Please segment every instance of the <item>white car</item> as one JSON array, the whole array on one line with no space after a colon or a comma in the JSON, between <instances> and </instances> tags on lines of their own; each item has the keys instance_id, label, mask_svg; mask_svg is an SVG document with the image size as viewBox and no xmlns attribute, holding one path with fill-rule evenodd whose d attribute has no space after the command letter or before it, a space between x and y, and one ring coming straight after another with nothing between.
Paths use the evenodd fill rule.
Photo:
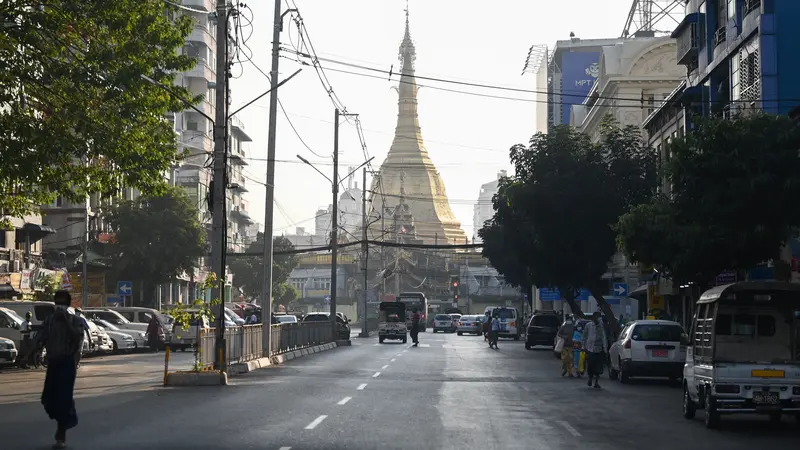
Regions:
<instances>
[{"instance_id":1,"label":"white car","mask_svg":"<svg viewBox=\"0 0 800 450\"><path fill-rule=\"evenodd\" d=\"M445 314L438 314L434 317L433 326L433 332L435 333L439 331L450 332L454 332L456 329L455 323L451 315Z\"/></svg>"},{"instance_id":2,"label":"white car","mask_svg":"<svg viewBox=\"0 0 800 450\"><path fill-rule=\"evenodd\" d=\"M7 364L13 364L16 360L18 356L18 351L14 343L11 339L0 337L0 365Z\"/></svg>"},{"instance_id":3,"label":"white car","mask_svg":"<svg viewBox=\"0 0 800 450\"><path fill-rule=\"evenodd\" d=\"M612 344L609 353L610 363L609 376L612 380L619 378L622 383L628 382L630 378L639 376L648 377L666 377L673 381L681 379L685 361L687 337L681 325L677 322L664 320L638 320L626 325L617 341Z\"/></svg>"},{"instance_id":4,"label":"white car","mask_svg":"<svg viewBox=\"0 0 800 450\"><path fill-rule=\"evenodd\" d=\"M123 330L101 319L96 319L92 321L95 325L109 335L112 342L112 350L116 352L119 351L124 351L133 350L146 347L146 342L145 333L139 331L127 330Z\"/></svg>"}]
</instances>

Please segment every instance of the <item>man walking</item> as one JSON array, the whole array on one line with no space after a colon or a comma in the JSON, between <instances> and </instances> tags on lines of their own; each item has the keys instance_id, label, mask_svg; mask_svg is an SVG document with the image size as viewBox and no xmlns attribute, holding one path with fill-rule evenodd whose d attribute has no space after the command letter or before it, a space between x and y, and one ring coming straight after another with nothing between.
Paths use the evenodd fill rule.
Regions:
<instances>
[{"instance_id":1,"label":"man walking","mask_svg":"<svg viewBox=\"0 0 800 450\"><path fill-rule=\"evenodd\" d=\"M492 348L498 349L497 345L499 332L501 329L501 324L499 318L495 316L491 318L489 347Z\"/></svg>"},{"instance_id":2,"label":"man walking","mask_svg":"<svg viewBox=\"0 0 800 450\"><path fill-rule=\"evenodd\" d=\"M417 347L419 343L418 338L420 327L420 315L415 307L412 311L413 311L410 333L414 347Z\"/></svg>"},{"instance_id":3,"label":"man walking","mask_svg":"<svg viewBox=\"0 0 800 450\"><path fill-rule=\"evenodd\" d=\"M49 417L57 422L57 428L54 448L66 448L66 431L78 425L78 419L73 396L74 386L84 338L84 330L82 320L69 310L72 300L68 291L60 290L53 295L56 308L52 315L46 318L36 336L36 350L46 347L48 364L41 401Z\"/></svg>"},{"instance_id":4,"label":"man walking","mask_svg":"<svg viewBox=\"0 0 800 450\"><path fill-rule=\"evenodd\" d=\"M587 385L591 387L593 382L594 388L600 389L599 378L603 371L603 367L606 361L607 343L605 328L601 320L601 313L597 311L591 316L591 321L586 324L583 335L583 348L587 355L586 358L587 371L589 375Z\"/></svg>"}]
</instances>

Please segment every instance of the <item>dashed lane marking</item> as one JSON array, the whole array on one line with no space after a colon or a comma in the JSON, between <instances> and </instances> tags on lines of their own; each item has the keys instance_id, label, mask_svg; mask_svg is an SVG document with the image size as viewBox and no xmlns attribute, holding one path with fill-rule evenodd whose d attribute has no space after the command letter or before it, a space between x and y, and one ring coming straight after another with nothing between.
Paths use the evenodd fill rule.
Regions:
<instances>
[{"instance_id":1,"label":"dashed lane marking","mask_svg":"<svg viewBox=\"0 0 800 450\"><path fill-rule=\"evenodd\" d=\"M336 404L340 405L344 405L352 399L352 397L345 397Z\"/></svg>"},{"instance_id":2,"label":"dashed lane marking","mask_svg":"<svg viewBox=\"0 0 800 450\"><path fill-rule=\"evenodd\" d=\"M555 421L569 432L573 437L582 437L581 433L567 422L562 420Z\"/></svg>"},{"instance_id":3,"label":"dashed lane marking","mask_svg":"<svg viewBox=\"0 0 800 450\"><path fill-rule=\"evenodd\" d=\"M279 450L291 450L292 447L284 446L285 447L280 447Z\"/></svg>"},{"instance_id":4,"label":"dashed lane marking","mask_svg":"<svg viewBox=\"0 0 800 450\"><path fill-rule=\"evenodd\" d=\"M391 362L395 362L396 360L397 359L393 358L389 361Z\"/></svg>"},{"instance_id":5,"label":"dashed lane marking","mask_svg":"<svg viewBox=\"0 0 800 450\"><path fill-rule=\"evenodd\" d=\"M383 366L382 365L381 369L384 370L387 368L388 368L388 364Z\"/></svg>"},{"instance_id":6,"label":"dashed lane marking","mask_svg":"<svg viewBox=\"0 0 800 450\"><path fill-rule=\"evenodd\" d=\"M376 377L380 376L381 372L379 371L377 372L376 372L371 376L374 378L378 378Z\"/></svg>"},{"instance_id":7,"label":"dashed lane marking","mask_svg":"<svg viewBox=\"0 0 800 450\"><path fill-rule=\"evenodd\" d=\"M307 430L312 430L315 428L325 420L328 416L326 415L320 415L320 416L310 423L304 428Z\"/></svg>"},{"instance_id":8,"label":"dashed lane marking","mask_svg":"<svg viewBox=\"0 0 800 450\"><path fill-rule=\"evenodd\" d=\"M366 388L367 384L368 383L364 383L360 384L357 388L357 390L364 390Z\"/></svg>"}]
</instances>

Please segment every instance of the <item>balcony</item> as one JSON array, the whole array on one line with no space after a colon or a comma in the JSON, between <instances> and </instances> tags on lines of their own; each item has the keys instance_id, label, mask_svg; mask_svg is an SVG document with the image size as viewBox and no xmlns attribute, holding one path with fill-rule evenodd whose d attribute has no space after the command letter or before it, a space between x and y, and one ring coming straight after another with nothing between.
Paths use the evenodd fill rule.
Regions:
<instances>
[{"instance_id":1,"label":"balcony","mask_svg":"<svg viewBox=\"0 0 800 450\"><path fill-rule=\"evenodd\" d=\"M187 130L182 132L180 143L184 146L200 150L201 152L210 153L213 151L213 142L206 132ZM192 154L197 154L197 151L191 151Z\"/></svg>"},{"instance_id":2,"label":"balcony","mask_svg":"<svg viewBox=\"0 0 800 450\"><path fill-rule=\"evenodd\" d=\"M198 58L195 67L184 73L186 77L199 78L209 81L215 80L215 70L209 66L205 59L201 58Z\"/></svg>"},{"instance_id":3,"label":"balcony","mask_svg":"<svg viewBox=\"0 0 800 450\"><path fill-rule=\"evenodd\" d=\"M761 0L745 0L742 10L742 15L743 17L757 9L760 13Z\"/></svg>"},{"instance_id":4,"label":"balcony","mask_svg":"<svg viewBox=\"0 0 800 450\"><path fill-rule=\"evenodd\" d=\"M215 0L182 0L180 3L184 6L194 9L199 9L211 12L216 9L217 1Z\"/></svg>"},{"instance_id":5,"label":"balcony","mask_svg":"<svg viewBox=\"0 0 800 450\"><path fill-rule=\"evenodd\" d=\"M254 222L249 215L247 211L239 206L234 206L231 211L231 215L233 219L241 222L252 223Z\"/></svg>"},{"instance_id":6,"label":"balcony","mask_svg":"<svg viewBox=\"0 0 800 450\"><path fill-rule=\"evenodd\" d=\"M699 28L700 13L691 13L685 17L672 34L671 37L676 39L677 47L677 53L676 58L678 64L690 66L695 64L698 54L698 48L700 40L699 32Z\"/></svg>"},{"instance_id":7,"label":"balcony","mask_svg":"<svg viewBox=\"0 0 800 450\"><path fill-rule=\"evenodd\" d=\"M215 36L211 33L207 26L202 24L195 24L194 28L190 35L187 37L187 41L196 42L201 42L205 44L208 48L212 49L216 49L216 40Z\"/></svg>"},{"instance_id":8,"label":"balcony","mask_svg":"<svg viewBox=\"0 0 800 450\"><path fill-rule=\"evenodd\" d=\"M713 44L714 48L715 48L726 41L726 29L724 26L720 28L715 32L713 40Z\"/></svg>"}]
</instances>

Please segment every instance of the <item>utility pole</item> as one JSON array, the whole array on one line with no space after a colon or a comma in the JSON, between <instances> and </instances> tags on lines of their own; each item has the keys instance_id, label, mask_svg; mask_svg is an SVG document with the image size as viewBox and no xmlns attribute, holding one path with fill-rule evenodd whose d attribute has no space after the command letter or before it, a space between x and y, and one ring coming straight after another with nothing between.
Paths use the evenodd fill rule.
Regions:
<instances>
[{"instance_id":1,"label":"utility pole","mask_svg":"<svg viewBox=\"0 0 800 450\"><path fill-rule=\"evenodd\" d=\"M366 166L363 170L362 181L362 242L364 281L364 295L363 304L364 308L363 327L360 337L369 337L367 313L368 303L368 248L367 237L368 239L367 228L366 195L367 193L366 187L367 171Z\"/></svg>"},{"instance_id":2,"label":"utility pole","mask_svg":"<svg viewBox=\"0 0 800 450\"><path fill-rule=\"evenodd\" d=\"M400 256L400 249L399 247L395 249L396 254L395 265L395 288L396 298L399 298L400 288L401 290L400 277L400 268L399 264ZM395 208L393 215L393 230L395 234L395 242L400 244L400 236L397 227L397 219L398 207Z\"/></svg>"},{"instance_id":3,"label":"utility pole","mask_svg":"<svg viewBox=\"0 0 800 450\"><path fill-rule=\"evenodd\" d=\"M224 0L217 3L216 14L217 25L216 30L216 99L214 132L213 176L212 235L211 264L212 272L216 272L220 303L217 315L215 355L215 369L220 370L225 370L224 310L226 273L225 268L225 257L227 228L225 218L227 178L227 119L226 115L227 101L227 83L228 61L227 55L228 39L228 1Z\"/></svg>"},{"instance_id":4,"label":"utility pole","mask_svg":"<svg viewBox=\"0 0 800 450\"><path fill-rule=\"evenodd\" d=\"M86 206L84 209L83 228L82 251L82 289L81 308L83 309L88 306L88 294L89 290L88 273L88 250L89 228L89 209L91 205L91 196L86 196ZM87 167L88 165L88 158L87 160Z\"/></svg>"},{"instance_id":5,"label":"utility pole","mask_svg":"<svg viewBox=\"0 0 800 450\"><path fill-rule=\"evenodd\" d=\"M338 161L339 153L338 149L339 139L339 119L340 113L337 107L335 110L334 131L333 162L332 195L333 193L331 236L330 240L331 250L331 268L330 317L332 329L332 338L336 340L337 316L336 318L337 286L337 264L338 242L338 198L339 190L338 167Z\"/></svg>"}]
</instances>

